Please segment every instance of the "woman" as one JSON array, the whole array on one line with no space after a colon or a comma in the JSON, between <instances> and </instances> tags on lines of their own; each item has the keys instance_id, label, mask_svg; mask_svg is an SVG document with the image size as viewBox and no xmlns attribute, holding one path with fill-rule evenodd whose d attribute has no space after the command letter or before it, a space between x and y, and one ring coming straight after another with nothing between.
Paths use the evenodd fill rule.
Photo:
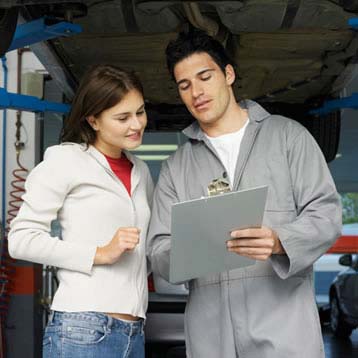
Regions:
<instances>
[{"instance_id":1,"label":"woman","mask_svg":"<svg viewBox=\"0 0 358 358\"><path fill-rule=\"evenodd\" d=\"M98 357L102 358L119 357L144 357L143 323L147 306L147 294L145 239L150 213L149 203L152 193L152 182L147 165L127 151L140 146L147 121L144 105L142 86L136 76L113 66L102 65L92 69L82 79L62 134L62 144L47 149L43 161L30 174L25 185L26 193L23 197L24 202L16 218L12 221L9 236L9 251L12 257L58 267L59 287L53 299L52 310L43 340L43 357ZM62 239L50 236L50 224L55 219L59 220L62 230Z\"/></svg>"}]
</instances>

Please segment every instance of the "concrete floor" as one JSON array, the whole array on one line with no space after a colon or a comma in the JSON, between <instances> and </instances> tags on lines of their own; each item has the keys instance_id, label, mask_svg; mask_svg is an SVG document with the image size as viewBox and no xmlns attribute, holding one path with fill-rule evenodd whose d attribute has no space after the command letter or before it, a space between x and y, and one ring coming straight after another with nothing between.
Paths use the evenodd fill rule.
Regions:
<instances>
[{"instance_id":1,"label":"concrete floor","mask_svg":"<svg viewBox=\"0 0 358 358\"><path fill-rule=\"evenodd\" d=\"M323 335L326 358L358 358L358 329L356 329L348 340L342 340L335 338L328 327L323 327ZM146 358L185 358L185 347L180 347L172 348L169 352L167 348L165 349L166 353L163 352L159 347L155 347L154 351L150 353L147 353Z\"/></svg>"}]
</instances>

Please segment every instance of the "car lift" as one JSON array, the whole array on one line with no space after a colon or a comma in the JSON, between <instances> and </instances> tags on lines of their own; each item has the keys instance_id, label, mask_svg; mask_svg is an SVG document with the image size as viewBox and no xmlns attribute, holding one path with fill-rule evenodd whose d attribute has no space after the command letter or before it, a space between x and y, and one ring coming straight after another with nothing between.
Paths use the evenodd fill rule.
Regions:
<instances>
[{"instance_id":1,"label":"car lift","mask_svg":"<svg viewBox=\"0 0 358 358\"><path fill-rule=\"evenodd\" d=\"M323 116L331 112L337 111L345 108L358 109L358 93L353 93L350 97L345 97L333 100L329 100L324 102L322 107L315 109L310 111L309 114L321 116Z\"/></svg>"},{"instance_id":2,"label":"car lift","mask_svg":"<svg viewBox=\"0 0 358 358\"><path fill-rule=\"evenodd\" d=\"M309 115L310 114L318 116L323 116L329 113L340 110L345 108L358 109L358 93L354 93L348 97L343 97L338 99L330 100L324 102L322 107L309 111ZM352 18L348 20L348 25L354 30L358 30L358 18Z\"/></svg>"},{"instance_id":3,"label":"car lift","mask_svg":"<svg viewBox=\"0 0 358 358\"><path fill-rule=\"evenodd\" d=\"M1 295L0 326L0 354L1 358L5 356L6 352L6 347L3 330L6 319L8 313L9 303L11 295L25 294L28 295L30 291L37 290L36 281L39 274L35 269L33 265L12 267L6 248L6 243L5 241L1 251L1 273L0 282L2 289ZM8 51L21 48L43 41L55 38L61 36L68 36L82 32L81 26L66 22L58 22L54 23L51 19L43 18L26 23L17 27L11 44ZM66 113L70 110L70 105L46 101L33 96L24 95L7 92L7 74L6 59L5 55L2 59L4 70L4 84L5 88L0 88L0 110L5 109L4 113L3 130L4 139L3 146L3 163L6 156L6 109L14 109L19 111L42 112L52 111L53 112ZM28 282L29 277L32 282L29 286L24 286L17 283L21 282ZM3 167L3 185L4 187L5 179L5 170ZM5 220L3 220L5 228ZM20 169L27 170L20 167Z\"/></svg>"},{"instance_id":4,"label":"car lift","mask_svg":"<svg viewBox=\"0 0 358 358\"><path fill-rule=\"evenodd\" d=\"M41 41L52 39L61 36L65 36L67 37L82 32L81 26L67 22L60 22L50 25L45 24L49 20L46 18L42 18L18 26L15 33L13 40L8 50L9 51L31 45ZM63 113L69 113L70 105L41 100L32 96L10 93L5 88L0 88L0 109L15 109L24 111L39 112L49 111Z\"/></svg>"},{"instance_id":5,"label":"car lift","mask_svg":"<svg viewBox=\"0 0 358 358\"><path fill-rule=\"evenodd\" d=\"M11 44L9 50L12 50L33 44L37 42L47 40L61 36L69 36L82 32L81 26L66 22L61 22L51 25L46 25L46 18L42 18L37 20L18 26ZM16 109L26 111L40 112L49 111L63 113L68 113L70 109L70 105L41 100L35 97L7 92L4 88L0 88L0 109ZM358 109L358 93L354 93L352 96L324 102L323 107L310 111L310 114L321 116L331 112L339 110L343 108L351 108ZM342 236L328 252L331 253L358 252L358 240L357 236ZM348 24L354 29L358 29L358 18L354 18L349 20Z\"/></svg>"},{"instance_id":6,"label":"car lift","mask_svg":"<svg viewBox=\"0 0 358 358\"><path fill-rule=\"evenodd\" d=\"M39 112L51 112L68 113L70 109L70 105L42 100L36 97L27 95L21 95L7 92L4 88L0 88L0 109L14 109L22 111Z\"/></svg>"},{"instance_id":7,"label":"car lift","mask_svg":"<svg viewBox=\"0 0 358 358\"><path fill-rule=\"evenodd\" d=\"M310 111L309 114L319 116L323 116L329 113L340 110L346 108L354 109L358 109L358 93L354 93L348 97L344 97L337 99L325 101L321 107ZM358 253L358 236L350 235L342 235L336 242L326 253ZM348 25L354 30L358 30L358 18L353 18L348 20Z\"/></svg>"}]
</instances>

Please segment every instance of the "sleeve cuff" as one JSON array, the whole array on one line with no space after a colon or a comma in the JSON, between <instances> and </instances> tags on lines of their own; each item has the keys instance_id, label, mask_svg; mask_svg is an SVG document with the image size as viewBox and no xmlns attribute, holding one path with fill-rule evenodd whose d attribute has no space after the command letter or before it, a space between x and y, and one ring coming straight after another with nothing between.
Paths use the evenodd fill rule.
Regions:
<instances>
[{"instance_id":1,"label":"sleeve cuff","mask_svg":"<svg viewBox=\"0 0 358 358\"><path fill-rule=\"evenodd\" d=\"M87 245L83 245L73 244L73 249L77 251L78 251L78 256L77 254L78 259L74 265L73 269L84 273L90 275L92 274L92 269L94 264L94 260L97 248L97 246L93 245L89 246Z\"/></svg>"},{"instance_id":2,"label":"sleeve cuff","mask_svg":"<svg viewBox=\"0 0 358 358\"><path fill-rule=\"evenodd\" d=\"M292 249L289 244L288 240L285 240L286 237L285 230L281 228L275 228L276 233L277 233L282 246L286 253L282 255L278 254L272 255L270 259L272 266L274 270L281 279L285 279L289 277L291 273L292 269L292 258L291 251Z\"/></svg>"}]
</instances>

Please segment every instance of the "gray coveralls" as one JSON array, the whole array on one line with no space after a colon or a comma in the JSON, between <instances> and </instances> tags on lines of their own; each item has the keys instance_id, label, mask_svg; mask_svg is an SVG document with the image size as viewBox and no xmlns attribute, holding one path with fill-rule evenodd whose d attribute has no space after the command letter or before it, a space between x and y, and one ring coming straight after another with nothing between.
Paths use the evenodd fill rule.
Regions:
<instances>
[{"instance_id":1,"label":"gray coveralls","mask_svg":"<svg viewBox=\"0 0 358 358\"><path fill-rule=\"evenodd\" d=\"M282 116L270 114L253 101L244 101L239 105L248 110L249 123L242 141L236 168L233 190L246 189L263 185L269 185L268 196L263 225L273 228L278 234L287 255L274 255L265 262L259 261L253 266L212 275L189 282L190 292L185 314L185 329L188 358L324 358L324 350L312 279L313 274L312 265L334 242L340 234L342 218L340 200L324 158L317 144L307 130L298 123ZM155 191L150 229L148 239L148 254L152 264L152 269L168 280L171 224L171 204L207 195L206 188L211 181L222 176L225 170L214 149L196 122L183 131L190 139L163 164L159 180ZM196 240L205 240L205 237L194 237L193 246Z\"/></svg>"}]
</instances>

